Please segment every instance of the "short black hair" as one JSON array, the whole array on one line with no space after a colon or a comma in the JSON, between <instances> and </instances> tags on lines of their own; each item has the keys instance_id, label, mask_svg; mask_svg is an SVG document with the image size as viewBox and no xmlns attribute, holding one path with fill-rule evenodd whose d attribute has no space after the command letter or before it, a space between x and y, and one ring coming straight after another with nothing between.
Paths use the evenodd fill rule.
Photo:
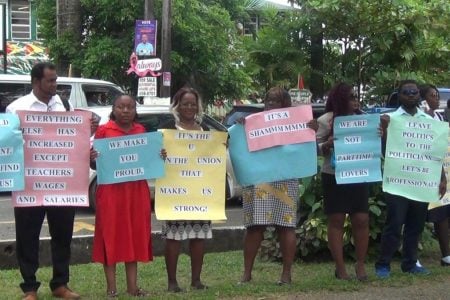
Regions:
<instances>
[{"instance_id":1,"label":"short black hair","mask_svg":"<svg viewBox=\"0 0 450 300\"><path fill-rule=\"evenodd\" d=\"M117 101L123 97L128 97L134 100L136 105L138 104L137 99L133 96L129 94L122 94L113 99L112 104L112 109L113 110ZM116 120L116 118L112 111L111 112L109 116L110 120ZM135 116L134 121L137 121L138 117L137 110Z\"/></svg>"},{"instance_id":2,"label":"short black hair","mask_svg":"<svg viewBox=\"0 0 450 300\"><path fill-rule=\"evenodd\" d=\"M49 62L40 62L36 64L35 64L32 69L31 72L31 83L33 84L34 79L41 80L44 76L44 70L47 69L52 70L56 70L56 66L53 63Z\"/></svg>"},{"instance_id":3,"label":"short black hair","mask_svg":"<svg viewBox=\"0 0 450 300\"><path fill-rule=\"evenodd\" d=\"M404 85L409 84L416 84L414 85L418 86L418 84L415 80L409 79L404 80L400 81L398 88L398 92L400 92Z\"/></svg>"}]
</instances>

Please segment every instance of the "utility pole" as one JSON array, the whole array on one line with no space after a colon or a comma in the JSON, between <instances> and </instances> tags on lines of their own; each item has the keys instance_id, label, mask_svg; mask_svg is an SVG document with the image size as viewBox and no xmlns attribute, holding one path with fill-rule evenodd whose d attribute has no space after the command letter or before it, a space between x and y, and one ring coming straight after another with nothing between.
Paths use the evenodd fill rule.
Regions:
<instances>
[{"instance_id":1,"label":"utility pole","mask_svg":"<svg viewBox=\"0 0 450 300\"><path fill-rule=\"evenodd\" d=\"M171 63L170 59L171 47L171 12L172 0L163 0L162 13L162 31L161 38L162 36L161 51L161 56L163 77L160 81L160 97L171 97L171 92L170 85L164 85L165 81L164 78L171 78Z\"/></svg>"}]
</instances>

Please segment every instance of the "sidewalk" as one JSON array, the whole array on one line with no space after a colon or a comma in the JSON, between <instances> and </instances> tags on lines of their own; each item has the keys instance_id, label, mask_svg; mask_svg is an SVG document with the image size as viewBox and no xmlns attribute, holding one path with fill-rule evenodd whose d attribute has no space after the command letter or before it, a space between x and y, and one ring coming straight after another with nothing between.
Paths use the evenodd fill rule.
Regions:
<instances>
[{"instance_id":1,"label":"sidewalk","mask_svg":"<svg viewBox=\"0 0 450 300\"><path fill-rule=\"evenodd\" d=\"M213 239L206 241L206 252L220 252L232 250L240 250L243 246L243 237L245 230L242 224L242 210L239 208L226 209L227 221L217 221L213 222ZM90 263L92 250L93 238L93 216L85 216L76 217L74 228L74 234L72 244L72 253L71 264L77 264ZM5 269L18 268L17 263L15 250L16 248L14 236L14 224L7 224L12 227L8 235L9 239L0 240L0 269ZM40 266L47 266L51 265L51 253L50 240L46 223L44 222L40 240ZM152 235L153 255L158 256L163 255L164 243L161 233L161 221L156 220L156 217L152 213ZM187 243L182 243L182 251L187 252Z\"/></svg>"}]
</instances>

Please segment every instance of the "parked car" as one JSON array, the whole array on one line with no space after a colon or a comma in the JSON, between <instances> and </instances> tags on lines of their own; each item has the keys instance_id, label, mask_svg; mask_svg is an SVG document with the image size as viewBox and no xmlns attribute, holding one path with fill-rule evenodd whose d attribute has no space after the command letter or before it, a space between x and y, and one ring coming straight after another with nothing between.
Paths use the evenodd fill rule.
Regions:
<instances>
[{"instance_id":1,"label":"parked car","mask_svg":"<svg viewBox=\"0 0 450 300\"><path fill-rule=\"evenodd\" d=\"M222 123L228 128L229 127L236 123L236 121L249 115L255 113L260 112L264 110L264 103L258 103L256 104L249 104L237 105L233 106L232 110L226 115ZM325 111L325 103L312 103L313 117L316 118L320 117Z\"/></svg>"},{"instance_id":2,"label":"parked car","mask_svg":"<svg viewBox=\"0 0 450 300\"><path fill-rule=\"evenodd\" d=\"M169 112L169 106L155 106L137 105L138 121L140 123L146 128L147 132L152 132L157 130L161 124L173 119L173 115ZM226 199L229 200L239 198L242 194L241 186L237 184L236 180L230 159L228 154L226 168L227 172L226 177ZM89 195L90 207L95 210L95 193L97 185L96 178L96 171L91 169L89 183ZM102 107L91 107L87 109L95 113L101 117L100 124L104 124L109 120L109 116L112 110L111 106L104 106ZM204 115L204 123L212 130L227 132L227 128L223 125L208 115ZM147 180L151 191L152 198L155 195L154 190L155 184L154 180Z\"/></svg>"},{"instance_id":3,"label":"parked car","mask_svg":"<svg viewBox=\"0 0 450 300\"><path fill-rule=\"evenodd\" d=\"M68 77L58 77L57 82L57 94L63 99L69 100L75 108L80 108L92 106L98 106L111 104L112 100L119 95L124 93L120 87L110 82L106 81L82 78ZM32 89L31 82L31 76L27 75L20 75L0 74L0 113L5 111L6 107L13 101L20 97L30 93Z\"/></svg>"}]
</instances>

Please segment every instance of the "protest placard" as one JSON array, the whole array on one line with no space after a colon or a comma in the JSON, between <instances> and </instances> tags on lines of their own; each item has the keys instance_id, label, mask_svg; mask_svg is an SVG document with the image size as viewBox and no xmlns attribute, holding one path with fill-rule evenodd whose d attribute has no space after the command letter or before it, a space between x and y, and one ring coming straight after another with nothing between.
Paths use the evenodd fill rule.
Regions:
<instances>
[{"instance_id":1,"label":"protest placard","mask_svg":"<svg viewBox=\"0 0 450 300\"><path fill-rule=\"evenodd\" d=\"M378 129L380 121L379 114L372 114L368 115L357 115L337 117L334 120L333 130L335 139L334 144L335 166L335 176L337 184L343 184L367 182L374 182L382 180L381 169L381 139L378 133Z\"/></svg>"},{"instance_id":2,"label":"protest placard","mask_svg":"<svg viewBox=\"0 0 450 300\"><path fill-rule=\"evenodd\" d=\"M232 126L229 130L230 137L229 142L229 151L235 175L238 181L241 185L246 186L270 182L287 179L300 178L311 176L317 173L317 148L315 140L312 142L307 142L298 144L286 145L268 148L259 151L249 152L244 127L240 123Z\"/></svg>"},{"instance_id":3,"label":"protest placard","mask_svg":"<svg viewBox=\"0 0 450 300\"><path fill-rule=\"evenodd\" d=\"M438 189L440 181L443 162L447 149L447 143L449 127L448 123L426 118L416 118L402 115L390 118L385 155L385 159L383 179L383 191L410 199L425 202L434 202L439 200L439 196Z\"/></svg>"},{"instance_id":4,"label":"protest placard","mask_svg":"<svg viewBox=\"0 0 450 300\"><path fill-rule=\"evenodd\" d=\"M311 105L303 105L303 106L275 109L250 115L245 120L245 124L246 138L249 151L255 151L276 146L315 141L315 132L308 127L307 123L313 119Z\"/></svg>"},{"instance_id":5,"label":"protest placard","mask_svg":"<svg viewBox=\"0 0 450 300\"><path fill-rule=\"evenodd\" d=\"M155 205L156 217L161 220L225 220L225 191L226 169L226 147L227 133L214 131L183 131L163 129L164 147L168 154L166 161L166 176L156 180L155 193L156 200Z\"/></svg>"},{"instance_id":6,"label":"protest placard","mask_svg":"<svg viewBox=\"0 0 450 300\"><path fill-rule=\"evenodd\" d=\"M24 139L25 175L25 190L18 192L13 192L12 199L15 206L88 206L89 163L90 151L90 119L92 114L88 111L61 112L18 111Z\"/></svg>"},{"instance_id":7,"label":"protest placard","mask_svg":"<svg viewBox=\"0 0 450 300\"><path fill-rule=\"evenodd\" d=\"M23 190L25 185L24 180L24 165L23 142L23 137L19 127L20 127L18 115L3 113L0 116L0 191L18 191Z\"/></svg>"},{"instance_id":8,"label":"protest placard","mask_svg":"<svg viewBox=\"0 0 450 300\"><path fill-rule=\"evenodd\" d=\"M157 178L164 176L164 161L160 156L160 152L162 148L162 134L159 132L150 132L152 133L137 134L112 138L98 139L94 139L94 149L100 154L96 160L97 174L97 184L107 184Z\"/></svg>"}]
</instances>

